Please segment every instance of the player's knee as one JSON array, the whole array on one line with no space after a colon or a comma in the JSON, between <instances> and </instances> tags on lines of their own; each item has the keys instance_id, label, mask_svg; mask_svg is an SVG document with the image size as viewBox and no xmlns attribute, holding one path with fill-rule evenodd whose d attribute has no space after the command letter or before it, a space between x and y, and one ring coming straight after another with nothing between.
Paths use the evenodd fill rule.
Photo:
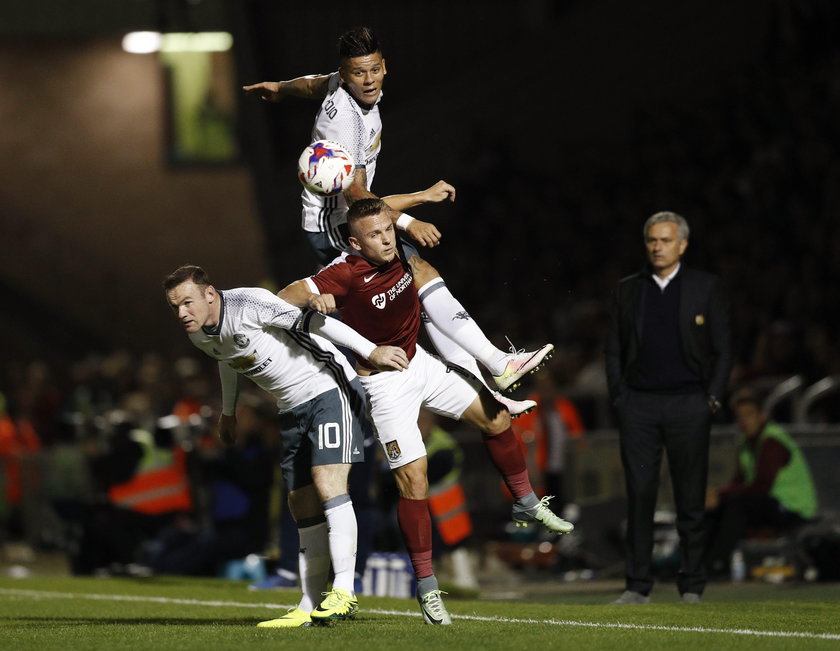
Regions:
<instances>
[{"instance_id":1,"label":"player's knee","mask_svg":"<svg viewBox=\"0 0 840 651\"><path fill-rule=\"evenodd\" d=\"M321 500L314 484L309 485L296 489L290 491L288 497L288 505L293 518L297 521L317 516L323 512L321 504Z\"/></svg>"},{"instance_id":2,"label":"player's knee","mask_svg":"<svg viewBox=\"0 0 840 651\"><path fill-rule=\"evenodd\" d=\"M490 434L498 434L503 432L509 428L511 424L511 419L510 414L506 408L502 407L500 409L496 409L494 414L490 415L488 427L484 431Z\"/></svg>"},{"instance_id":3,"label":"player's knee","mask_svg":"<svg viewBox=\"0 0 840 651\"><path fill-rule=\"evenodd\" d=\"M501 403L496 400L490 392L483 389L479 396L480 400L482 415L487 423L480 429L490 434L498 434L510 427L511 421L510 413Z\"/></svg>"},{"instance_id":4,"label":"player's knee","mask_svg":"<svg viewBox=\"0 0 840 651\"><path fill-rule=\"evenodd\" d=\"M420 472L418 469L410 468L395 473L396 480L399 491L401 497L418 500L427 498L428 490L428 481L425 472Z\"/></svg>"}]
</instances>

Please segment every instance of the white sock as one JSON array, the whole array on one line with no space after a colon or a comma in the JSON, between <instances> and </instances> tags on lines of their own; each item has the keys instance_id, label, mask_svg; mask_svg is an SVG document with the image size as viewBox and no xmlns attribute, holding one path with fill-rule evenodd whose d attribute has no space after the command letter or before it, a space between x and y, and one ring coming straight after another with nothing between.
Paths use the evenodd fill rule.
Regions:
<instances>
[{"instance_id":1,"label":"white sock","mask_svg":"<svg viewBox=\"0 0 840 651\"><path fill-rule=\"evenodd\" d=\"M461 367L473 374L487 388L492 392L497 390L489 386L482 373L475 358L453 341L450 339L429 320L424 320L424 325L428 336L440 356L448 362Z\"/></svg>"},{"instance_id":2,"label":"white sock","mask_svg":"<svg viewBox=\"0 0 840 651\"><path fill-rule=\"evenodd\" d=\"M299 539L299 566L300 580L303 596L297 608L310 613L322 600L321 594L326 591L327 583L329 578L330 562L327 522L321 522L315 525L298 529Z\"/></svg>"},{"instance_id":3,"label":"white sock","mask_svg":"<svg viewBox=\"0 0 840 651\"><path fill-rule=\"evenodd\" d=\"M335 576L333 583L333 588L340 588L354 595L354 584L358 531L357 522L352 502L347 494L330 500L324 504L328 527L329 551ZM343 503L331 506L336 500L347 498Z\"/></svg>"},{"instance_id":4,"label":"white sock","mask_svg":"<svg viewBox=\"0 0 840 651\"><path fill-rule=\"evenodd\" d=\"M419 291L422 308L434 325L453 342L462 348L471 356L479 361L494 375L500 375L504 372L507 362L507 354L494 346L460 303L450 292L442 278L438 277L425 284ZM459 363L449 359L444 352L439 350L440 354L453 363Z\"/></svg>"}]
</instances>

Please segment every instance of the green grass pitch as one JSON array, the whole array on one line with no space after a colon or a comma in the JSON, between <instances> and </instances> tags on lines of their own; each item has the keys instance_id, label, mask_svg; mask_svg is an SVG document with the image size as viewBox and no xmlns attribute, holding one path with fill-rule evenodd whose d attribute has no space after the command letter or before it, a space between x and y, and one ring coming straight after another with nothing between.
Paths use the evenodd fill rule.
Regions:
<instances>
[{"instance_id":1,"label":"green grass pitch","mask_svg":"<svg viewBox=\"0 0 840 651\"><path fill-rule=\"evenodd\" d=\"M304 629L257 629L255 623L281 615L298 600L294 590L249 592L243 582L175 577L140 579L38 578L24 579L0 578L0 649L202 649L292 649L299 650L362 649L366 651L408 649L526 649L734 649L840 649L840 586L834 584L788 585L776 586L754 583L740 585L712 584L700 606L679 604L673 586L658 585L650 605L616 607L607 604L618 593L594 590L548 592L537 599L504 601L446 599L454 621L451 627L424 626L415 600L360 596L360 611L355 620Z\"/></svg>"}]
</instances>

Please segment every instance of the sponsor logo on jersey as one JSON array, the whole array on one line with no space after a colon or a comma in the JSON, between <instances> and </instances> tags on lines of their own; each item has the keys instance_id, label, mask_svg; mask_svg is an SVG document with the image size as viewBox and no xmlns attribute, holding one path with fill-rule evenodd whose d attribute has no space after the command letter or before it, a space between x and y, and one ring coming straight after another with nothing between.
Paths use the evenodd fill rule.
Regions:
<instances>
[{"instance_id":1,"label":"sponsor logo on jersey","mask_svg":"<svg viewBox=\"0 0 840 651\"><path fill-rule=\"evenodd\" d=\"M370 276L367 276L363 277L363 279L364 283L368 283L378 274L376 273L375 273Z\"/></svg>"},{"instance_id":2,"label":"sponsor logo on jersey","mask_svg":"<svg viewBox=\"0 0 840 651\"><path fill-rule=\"evenodd\" d=\"M388 290L388 299L392 301L408 287L413 282L413 278L409 272L406 272L394 286Z\"/></svg>"},{"instance_id":3,"label":"sponsor logo on jersey","mask_svg":"<svg viewBox=\"0 0 840 651\"><path fill-rule=\"evenodd\" d=\"M457 319L462 320L470 320L470 317L467 311L463 310L458 312L453 316L453 320Z\"/></svg>"},{"instance_id":4,"label":"sponsor logo on jersey","mask_svg":"<svg viewBox=\"0 0 840 651\"><path fill-rule=\"evenodd\" d=\"M272 363L272 358L267 358L267 359L254 368L247 371L242 374L249 376L256 374L263 370Z\"/></svg>"},{"instance_id":5,"label":"sponsor logo on jersey","mask_svg":"<svg viewBox=\"0 0 840 651\"><path fill-rule=\"evenodd\" d=\"M387 304L387 299L385 293L380 293L374 296L373 296L371 300L373 305L378 309L384 309Z\"/></svg>"},{"instance_id":6,"label":"sponsor logo on jersey","mask_svg":"<svg viewBox=\"0 0 840 651\"><path fill-rule=\"evenodd\" d=\"M401 455L401 451L398 442L396 440L385 443L386 453L388 457L391 461L397 461Z\"/></svg>"},{"instance_id":7,"label":"sponsor logo on jersey","mask_svg":"<svg viewBox=\"0 0 840 651\"><path fill-rule=\"evenodd\" d=\"M249 338L245 334L233 334L233 340L235 344L238 348L244 348L248 346L250 342Z\"/></svg>"},{"instance_id":8,"label":"sponsor logo on jersey","mask_svg":"<svg viewBox=\"0 0 840 651\"><path fill-rule=\"evenodd\" d=\"M247 356L238 357L233 359L228 362L229 365L236 370L242 370L252 365L256 359L256 354L246 355Z\"/></svg>"}]
</instances>

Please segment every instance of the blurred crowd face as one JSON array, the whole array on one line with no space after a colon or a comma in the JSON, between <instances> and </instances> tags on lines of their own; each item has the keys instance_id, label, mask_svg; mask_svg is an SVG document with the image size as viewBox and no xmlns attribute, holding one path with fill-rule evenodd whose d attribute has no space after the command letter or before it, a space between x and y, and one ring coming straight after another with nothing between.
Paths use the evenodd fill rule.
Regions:
<instances>
[{"instance_id":1,"label":"blurred crowd face","mask_svg":"<svg viewBox=\"0 0 840 651\"><path fill-rule=\"evenodd\" d=\"M191 281L186 281L166 293L170 306L187 333L193 333L204 327L211 327L217 325L217 318L216 310L218 295L212 286L201 288Z\"/></svg>"},{"instance_id":2,"label":"blurred crowd face","mask_svg":"<svg viewBox=\"0 0 840 651\"><path fill-rule=\"evenodd\" d=\"M646 246L649 262L655 274L664 278L675 270L688 244L687 240L680 240L678 234L678 228L676 222L661 222L650 225L646 237Z\"/></svg>"},{"instance_id":3,"label":"blurred crowd face","mask_svg":"<svg viewBox=\"0 0 840 651\"><path fill-rule=\"evenodd\" d=\"M734 407L734 413L735 421L740 430L749 438L752 439L759 435L764 427L766 419L758 405L751 403L743 403Z\"/></svg>"}]
</instances>

